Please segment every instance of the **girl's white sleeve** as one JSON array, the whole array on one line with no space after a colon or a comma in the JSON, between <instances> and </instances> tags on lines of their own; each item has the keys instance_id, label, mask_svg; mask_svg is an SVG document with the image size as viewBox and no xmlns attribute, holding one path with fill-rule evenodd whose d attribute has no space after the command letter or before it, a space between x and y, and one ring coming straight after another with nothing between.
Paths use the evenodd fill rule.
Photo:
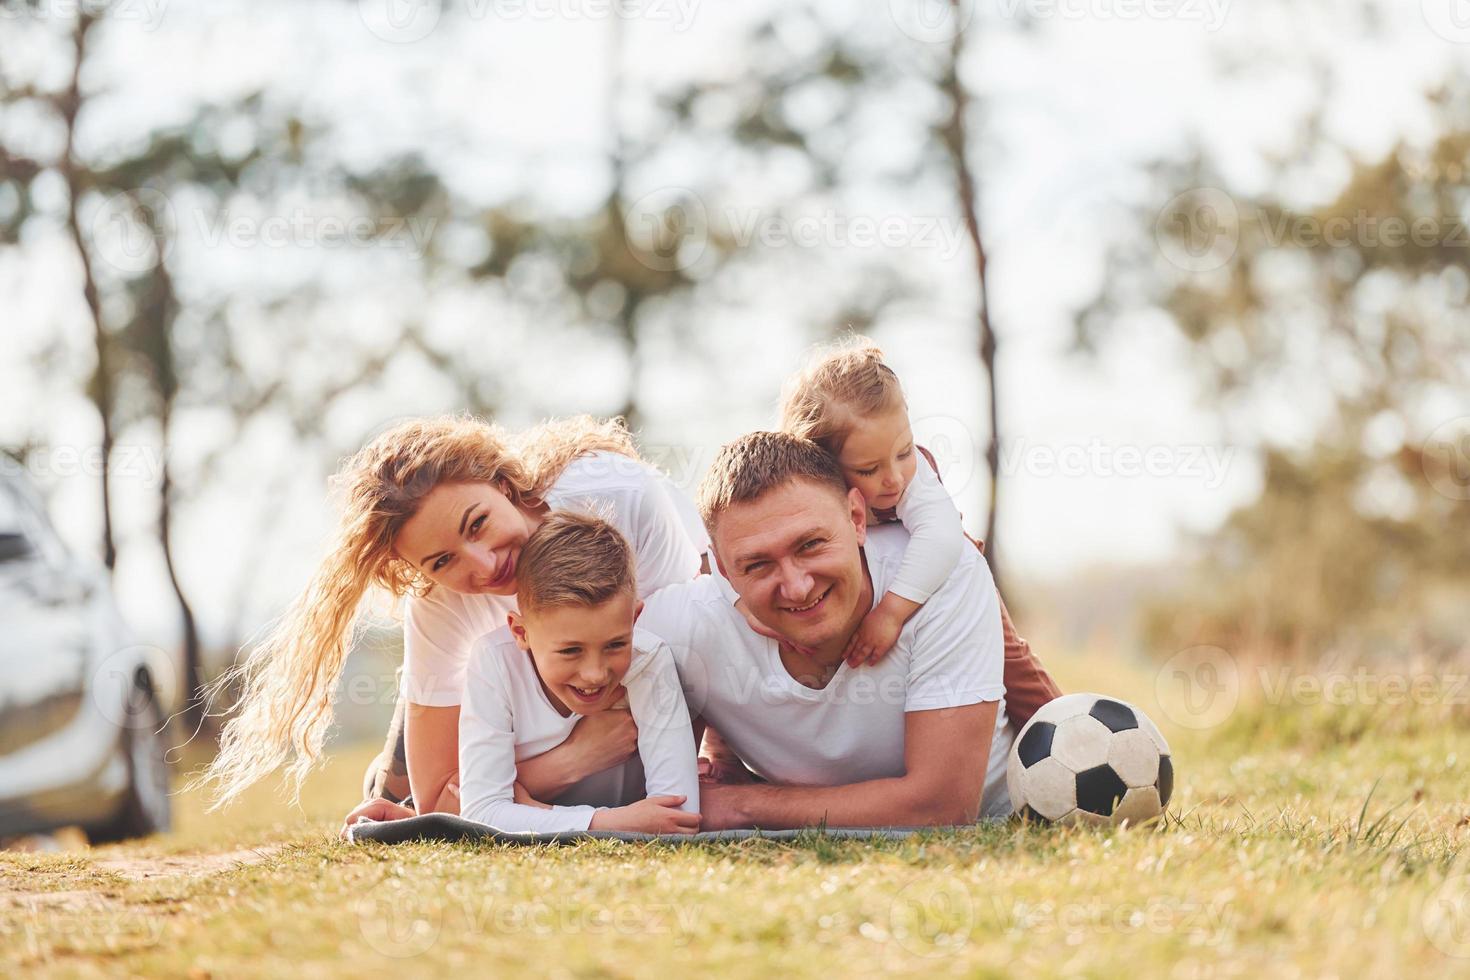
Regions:
<instances>
[{"instance_id":1,"label":"girl's white sleeve","mask_svg":"<svg viewBox=\"0 0 1470 980\"><path fill-rule=\"evenodd\" d=\"M698 575L701 564L701 549L691 538L672 496L676 492L659 473L648 469L636 503L636 512L631 516L633 528L622 528L635 552L637 587L640 597L647 596L667 585L689 581Z\"/></svg>"},{"instance_id":2,"label":"girl's white sleeve","mask_svg":"<svg viewBox=\"0 0 1470 980\"><path fill-rule=\"evenodd\" d=\"M687 797L679 809L689 812L699 812L699 790L696 747L686 703L674 658L667 644L650 636L645 654L637 672L630 671L623 682L628 693L628 705L638 729L638 747L645 774L646 796L677 795Z\"/></svg>"},{"instance_id":3,"label":"girl's white sleeve","mask_svg":"<svg viewBox=\"0 0 1470 980\"><path fill-rule=\"evenodd\" d=\"M960 514L932 468L921 458L917 462L915 476L896 507L897 516L911 535L898 573L888 591L922 605L942 586L955 569L968 542L964 533Z\"/></svg>"},{"instance_id":4,"label":"girl's white sleeve","mask_svg":"<svg viewBox=\"0 0 1470 980\"><path fill-rule=\"evenodd\" d=\"M460 785L462 817L510 833L551 833L588 830L596 808L589 806L557 806L547 809L514 803L516 769L513 709L510 696L511 686L494 647L476 646L470 657L460 716Z\"/></svg>"}]
</instances>

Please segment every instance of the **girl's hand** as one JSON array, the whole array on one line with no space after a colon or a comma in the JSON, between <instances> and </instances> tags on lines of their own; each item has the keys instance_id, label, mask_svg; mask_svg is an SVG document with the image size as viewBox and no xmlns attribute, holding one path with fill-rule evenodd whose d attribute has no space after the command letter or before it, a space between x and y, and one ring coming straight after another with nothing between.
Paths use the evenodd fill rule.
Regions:
<instances>
[{"instance_id":1,"label":"girl's hand","mask_svg":"<svg viewBox=\"0 0 1470 980\"><path fill-rule=\"evenodd\" d=\"M752 630L760 635L785 644L790 648L808 657L813 656L813 651L806 647L793 643L785 637L767 626L750 612L743 599L736 601L735 608L741 613Z\"/></svg>"},{"instance_id":2,"label":"girl's hand","mask_svg":"<svg viewBox=\"0 0 1470 980\"><path fill-rule=\"evenodd\" d=\"M394 803L380 797L362 803L346 816L340 834L345 840L349 828L361 820L374 821L386 821L418 816L414 809Z\"/></svg>"},{"instance_id":3,"label":"girl's hand","mask_svg":"<svg viewBox=\"0 0 1470 980\"><path fill-rule=\"evenodd\" d=\"M701 818L698 813L689 813L678 809L688 797L680 796L654 796L623 807L596 810L588 829L659 834L694 834L699 828Z\"/></svg>"},{"instance_id":4,"label":"girl's hand","mask_svg":"<svg viewBox=\"0 0 1470 980\"><path fill-rule=\"evenodd\" d=\"M878 662L891 651L897 640L904 624L903 620L889 616L881 609L874 609L865 616L859 628L850 639L844 654L848 666L853 668Z\"/></svg>"},{"instance_id":5,"label":"girl's hand","mask_svg":"<svg viewBox=\"0 0 1470 980\"><path fill-rule=\"evenodd\" d=\"M785 637L773 630L752 614L742 598L735 603L735 608L741 613L752 630L762 636L780 641L785 643Z\"/></svg>"}]
</instances>

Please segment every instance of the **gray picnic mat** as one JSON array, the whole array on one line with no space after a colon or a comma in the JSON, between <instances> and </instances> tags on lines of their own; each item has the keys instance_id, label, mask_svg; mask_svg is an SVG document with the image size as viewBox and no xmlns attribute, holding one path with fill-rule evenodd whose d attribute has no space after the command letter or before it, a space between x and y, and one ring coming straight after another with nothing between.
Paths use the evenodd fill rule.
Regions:
<instances>
[{"instance_id":1,"label":"gray picnic mat","mask_svg":"<svg viewBox=\"0 0 1470 980\"><path fill-rule=\"evenodd\" d=\"M348 839L353 842L371 841L381 843L486 841L511 844L564 844L593 839L681 844L750 839L789 840L801 835L820 834L827 837L854 839L898 839L933 828L896 827L892 828L832 828L766 831L752 830L730 830L682 835L661 835L608 831L589 831L537 834L508 833L451 814L436 813L416 817L380 822L366 821L349 827Z\"/></svg>"}]
</instances>

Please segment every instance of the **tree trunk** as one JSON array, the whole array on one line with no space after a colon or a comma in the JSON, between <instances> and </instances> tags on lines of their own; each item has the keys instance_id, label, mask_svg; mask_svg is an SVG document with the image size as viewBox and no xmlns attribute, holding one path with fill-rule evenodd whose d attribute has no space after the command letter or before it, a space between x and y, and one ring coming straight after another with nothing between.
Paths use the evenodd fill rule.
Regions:
<instances>
[{"instance_id":1,"label":"tree trunk","mask_svg":"<svg viewBox=\"0 0 1470 980\"><path fill-rule=\"evenodd\" d=\"M183 708L183 719L190 733L197 733L204 722L204 680L202 666L202 649L195 617L177 574L171 547L172 501L172 480L170 464L165 450L162 466L157 530L168 576L180 610L184 668L183 689L187 700ZM167 422L163 427L165 447L167 444Z\"/></svg>"},{"instance_id":2,"label":"tree trunk","mask_svg":"<svg viewBox=\"0 0 1470 980\"><path fill-rule=\"evenodd\" d=\"M996 527L999 502L1000 428L999 424L996 357L997 343L991 320L988 284L988 260L978 213L976 182L969 156L966 120L969 98L959 74L965 43L966 31L957 29L941 84L951 101L951 116L941 132L952 164L958 197L966 227L975 255L978 292L979 355L988 386L987 412L990 433L985 455L989 479L989 502L984 536L987 558L998 581ZM958 25L962 14L960 0L951 0Z\"/></svg>"},{"instance_id":3,"label":"tree trunk","mask_svg":"<svg viewBox=\"0 0 1470 980\"><path fill-rule=\"evenodd\" d=\"M170 584L178 605L181 619L184 677L183 689L186 700L182 712L185 723L191 733L198 732L205 719L205 696L201 645L196 619L177 572L172 550L173 476L169 448L172 418L179 392L179 381L172 333L178 310L178 304L167 265L163 243L167 230L156 223L157 215L150 212L145 217L159 246L155 265L151 272L146 300L140 303L132 337L139 350L144 351L152 367L152 381L157 400L161 461L157 519L157 534Z\"/></svg>"},{"instance_id":4,"label":"tree trunk","mask_svg":"<svg viewBox=\"0 0 1470 980\"><path fill-rule=\"evenodd\" d=\"M80 76L85 59L87 35L94 22L93 17L81 11L73 33L74 63L68 88L56 105L65 125L66 141L61 160L61 171L68 189L68 228L77 251L83 274L83 295L92 322L96 364L88 392L101 421L100 485L102 508L102 559L110 574L115 567L116 557L110 490L110 457L114 445L113 420L114 396L110 346L101 311L99 295L85 238L80 227L78 205L84 188L75 154L76 123L81 103Z\"/></svg>"}]
</instances>

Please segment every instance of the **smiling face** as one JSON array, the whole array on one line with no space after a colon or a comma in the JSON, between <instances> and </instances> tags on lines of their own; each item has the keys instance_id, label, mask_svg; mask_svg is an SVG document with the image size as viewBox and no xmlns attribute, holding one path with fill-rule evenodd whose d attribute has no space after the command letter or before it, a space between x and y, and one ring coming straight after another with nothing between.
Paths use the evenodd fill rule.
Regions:
<instances>
[{"instance_id":1,"label":"smiling face","mask_svg":"<svg viewBox=\"0 0 1470 980\"><path fill-rule=\"evenodd\" d=\"M403 525L394 542L395 555L408 562L434 585L462 594L515 595L516 589L515 567L521 550L537 523L534 517L518 509L493 483L450 483L439 485L425 497L417 512Z\"/></svg>"},{"instance_id":2,"label":"smiling face","mask_svg":"<svg viewBox=\"0 0 1470 980\"><path fill-rule=\"evenodd\" d=\"M533 658L540 679L553 704L562 713L593 714L608 708L622 696L616 693L631 664L633 624L641 605L629 590L596 605L566 604L534 607L510 615L510 627L519 647Z\"/></svg>"},{"instance_id":3,"label":"smiling face","mask_svg":"<svg viewBox=\"0 0 1470 980\"><path fill-rule=\"evenodd\" d=\"M915 475L915 449L906 407L898 407L857 421L837 457L848 485L860 490L869 508L887 509L895 506Z\"/></svg>"},{"instance_id":4,"label":"smiling face","mask_svg":"<svg viewBox=\"0 0 1470 980\"><path fill-rule=\"evenodd\" d=\"M844 497L831 487L803 479L792 479L751 501L729 505L720 515L715 530L715 550L720 569L757 619L798 645L815 649L847 639L866 610L871 593L859 550L866 536L865 508L861 496L852 490Z\"/></svg>"}]
</instances>

